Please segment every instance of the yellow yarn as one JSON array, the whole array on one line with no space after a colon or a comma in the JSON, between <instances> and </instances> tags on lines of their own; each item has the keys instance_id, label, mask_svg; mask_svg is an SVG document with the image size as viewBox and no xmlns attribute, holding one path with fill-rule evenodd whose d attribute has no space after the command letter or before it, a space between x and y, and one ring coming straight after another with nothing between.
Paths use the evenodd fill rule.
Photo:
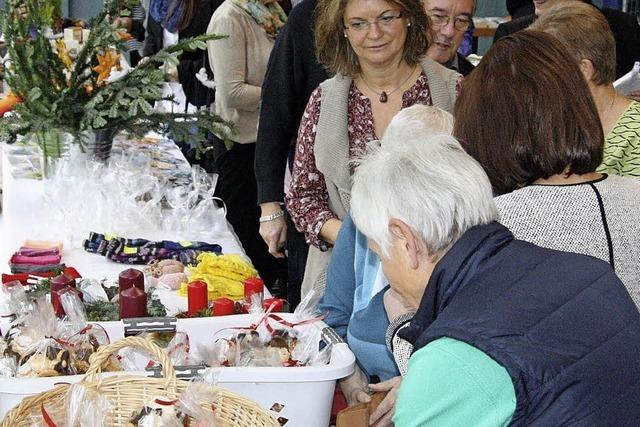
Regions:
<instances>
[{"instance_id":1,"label":"yellow yarn","mask_svg":"<svg viewBox=\"0 0 640 427\"><path fill-rule=\"evenodd\" d=\"M203 281L207 284L209 300L225 297L235 300L241 300L244 296L244 288L243 283L245 279L256 276L258 272L239 255L235 254L228 254L217 256L212 253L203 253L198 256L198 263L196 267L190 268L188 276L189 282L197 280ZM182 283L177 295L187 297L187 283Z\"/></svg>"}]
</instances>

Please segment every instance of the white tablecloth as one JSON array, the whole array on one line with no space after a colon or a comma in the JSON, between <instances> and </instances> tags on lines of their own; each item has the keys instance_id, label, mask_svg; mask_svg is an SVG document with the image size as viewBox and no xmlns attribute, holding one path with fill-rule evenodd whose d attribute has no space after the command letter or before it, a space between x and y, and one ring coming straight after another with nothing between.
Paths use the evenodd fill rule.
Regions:
<instances>
[{"instance_id":1,"label":"white tablecloth","mask_svg":"<svg viewBox=\"0 0 640 427\"><path fill-rule=\"evenodd\" d=\"M10 172L9 158L4 154L2 158L3 194L3 210L0 216L0 272L9 273L8 260L26 239L46 240L58 238L60 231L51 229L47 220L48 214L43 208L44 182L39 180L14 178ZM77 236L63 249L62 260L66 265L75 267L83 277L100 279L105 278L115 281L121 271L127 268L142 268L113 262L99 255L86 252L82 247L82 239L87 238L88 234L84 236ZM199 232L195 235L189 235L189 232L173 233L149 227L139 229L136 235L124 236L130 238L142 238L152 240L196 240L220 244L224 253L237 253L246 256L235 234L228 223L222 231L206 233ZM179 297L173 292L162 291L158 294L170 313L187 310L187 299ZM100 232L111 230L92 230Z\"/></svg>"}]
</instances>

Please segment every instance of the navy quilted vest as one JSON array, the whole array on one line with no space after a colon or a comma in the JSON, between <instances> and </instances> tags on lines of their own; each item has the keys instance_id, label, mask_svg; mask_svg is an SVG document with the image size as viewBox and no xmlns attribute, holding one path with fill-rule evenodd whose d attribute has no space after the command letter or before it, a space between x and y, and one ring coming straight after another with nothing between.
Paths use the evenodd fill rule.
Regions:
<instances>
[{"instance_id":1,"label":"navy quilted vest","mask_svg":"<svg viewBox=\"0 0 640 427\"><path fill-rule=\"evenodd\" d=\"M409 326L400 332L400 336L414 344L414 351L443 336L461 340L483 351L508 370L513 381L517 402L511 426L640 426L640 314L625 289L608 264L591 257L546 249L518 240L502 225L493 223L471 229L461 237L437 264L417 313Z\"/></svg>"}]
</instances>

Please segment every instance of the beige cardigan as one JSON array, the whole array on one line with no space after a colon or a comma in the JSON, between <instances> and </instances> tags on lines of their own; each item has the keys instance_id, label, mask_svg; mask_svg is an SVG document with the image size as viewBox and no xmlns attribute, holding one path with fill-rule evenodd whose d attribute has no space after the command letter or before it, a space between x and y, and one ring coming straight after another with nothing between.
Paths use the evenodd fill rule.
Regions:
<instances>
[{"instance_id":1,"label":"beige cardigan","mask_svg":"<svg viewBox=\"0 0 640 427\"><path fill-rule=\"evenodd\" d=\"M251 143L256 142L261 88L267 68L268 60L275 41L244 11L229 0L225 0L212 16L206 34L228 35L228 38L210 41L207 42L209 59L214 75L216 85L215 106L217 114L235 124L238 131L231 139L238 143Z\"/></svg>"},{"instance_id":2,"label":"beige cardigan","mask_svg":"<svg viewBox=\"0 0 640 427\"><path fill-rule=\"evenodd\" d=\"M314 151L317 168L324 176L329 198L329 208L342 220L350 208L351 176L349 171L348 132L348 96L352 78L345 76L337 75L321 83L321 109L316 132ZM433 105L451 113L457 96L456 87L461 75L426 57L419 62L427 78ZM326 271L332 253L331 249L323 252L314 246L310 246L301 290L303 299L312 289L319 295L323 295L326 284Z\"/></svg>"}]
</instances>

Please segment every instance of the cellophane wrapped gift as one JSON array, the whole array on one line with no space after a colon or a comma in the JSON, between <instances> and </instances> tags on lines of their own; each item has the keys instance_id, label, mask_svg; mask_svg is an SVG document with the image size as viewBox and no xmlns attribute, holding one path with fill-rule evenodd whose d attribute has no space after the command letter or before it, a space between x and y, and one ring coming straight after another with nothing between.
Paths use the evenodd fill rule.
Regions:
<instances>
[{"instance_id":1,"label":"cellophane wrapped gift","mask_svg":"<svg viewBox=\"0 0 640 427\"><path fill-rule=\"evenodd\" d=\"M165 229L186 231L200 235L204 233L218 233L224 230L226 226L226 212L224 208L219 207L217 202L222 201L214 196L217 179L217 174L209 175L201 166L193 165L190 185L168 188L165 194L166 200L172 209L164 211L163 223Z\"/></svg>"},{"instance_id":2,"label":"cellophane wrapped gift","mask_svg":"<svg viewBox=\"0 0 640 427\"><path fill-rule=\"evenodd\" d=\"M213 367L227 366L260 367L318 366L328 364L331 350L330 346L319 347L323 342L320 329L311 325L322 318L316 311L314 302L317 298L310 297L305 299L293 317L289 316L283 317L278 313L265 312L263 308L258 308L257 301L251 304L249 311L252 319L252 326L220 331L213 344L198 344L196 353L206 366Z\"/></svg>"},{"instance_id":3,"label":"cellophane wrapped gift","mask_svg":"<svg viewBox=\"0 0 640 427\"><path fill-rule=\"evenodd\" d=\"M217 416L217 402L219 395L214 389L203 382L197 380L190 383L180 397L177 406L182 412L191 417L193 421L189 425L193 427L216 427L222 425ZM208 403L203 407L202 402Z\"/></svg>"},{"instance_id":4,"label":"cellophane wrapped gift","mask_svg":"<svg viewBox=\"0 0 640 427\"><path fill-rule=\"evenodd\" d=\"M45 186L44 207L50 214L50 221L42 225L42 231L54 238L58 238L71 248L77 248L89 232L104 230L119 235L136 237L141 230L160 230L182 238L194 238L198 236L215 234L226 229L225 209L219 207L214 196L217 175L210 176L200 166L194 166L188 184L175 182L154 174L152 164L149 159L136 153L134 149L111 160L109 165L90 160L73 144L69 152L70 159L65 161Z\"/></svg>"},{"instance_id":5,"label":"cellophane wrapped gift","mask_svg":"<svg viewBox=\"0 0 640 427\"><path fill-rule=\"evenodd\" d=\"M44 299L35 300L32 310L24 317L23 325L12 328L9 332L9 340L6 354L10 354L16 359L18 366L16 376L37 377L43 377L76 374L70 363L70 356L62 342L63 326L54 313L52 306Z\"/></svg>"},{"instance_id":6,"label":"cellophane wrapped gift","mask_svg":"<svg viewBox=\"0 0 640 427\"><path fill-rule=\"evenodd\" d=\"M178 366L196 364L198 363L190 353L190 343L188 335L183 332L177 332L168 344L165 350L169 356L174 366Z\"/></svg>"},{"instance_id":7,"label":"cellophane wrapped gift","mask_svg":"<svg viewBox=\"0 0 640 427\"><path fill-rule=\"evenodd\" d=\"M60 335L61 341L64 345L69 353L71 366L76 374L84 374L89 367L89 359L91 355L97 351L99 346L109 344L109 339L107 333L101 326L88 323L86 317L83 303L75 292L67 292L60 295L60 300L66 314ZM106 372L110 371L121 370L119 362L112 355L102 367L102 370Z\"/></svg>"},{"instance_id":8,"label":"cellophane wrapped gift","mask_svg":"<svg viewBox=\"0 0 640 427\"><path fill-rule=\"evenodd\" d=\"M70 385L67 395L66 424L57 424L58 426L75 427L102 427L107 425L108 414L114 410L116 406L116 402L88 388L81 383Z\"/></svg>"},{"instance_id":9,"label":"cellophane wrapped gift","mask_svg":"<svg viewBox=\"0 0 640 427\"><path fill-rule=\"evenodd\" d=\"M150 399L137 410L133 412L129 421L129 426L144 427L184 427L188 426L188 417L177 405L177 400L168 398L167 396L158 395Z\"/></svg>"}]
</instances>

